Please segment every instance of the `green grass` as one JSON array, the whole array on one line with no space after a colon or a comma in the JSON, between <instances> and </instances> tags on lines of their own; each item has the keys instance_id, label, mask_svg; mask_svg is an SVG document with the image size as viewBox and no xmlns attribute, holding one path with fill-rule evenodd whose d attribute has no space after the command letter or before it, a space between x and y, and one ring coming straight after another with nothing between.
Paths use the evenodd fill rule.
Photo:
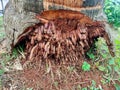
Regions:
<instances>
[{"instance_id":1,"label":"green grass","mask_svg":"<svg viewBox=\"0 0 120 90\"><path fill-rule=\"evenodd\" d=\"M97 69L104 73L103 77L104 79L102 80L103 84L106 84L112 82L112 84L116 85L120 87L120 85L118 85L118 82L120 82L120 42L119 37L120 39L120 34L118 33L119 34L115 36L117 37L114 39L115 48L114 46L115 50L115 52L116 56L114 57L111 56L109 52L106 44L104 40L102 39L98 39L100 40L96 43L97 49L97 55L95 55L96 59L95 57L93 61L94 63L94 65L92 66L97 67ZM120 31L116 31L118 32L119 32ZM117 86L116 88L118 88Z\"/></svg>"}]
</instances>

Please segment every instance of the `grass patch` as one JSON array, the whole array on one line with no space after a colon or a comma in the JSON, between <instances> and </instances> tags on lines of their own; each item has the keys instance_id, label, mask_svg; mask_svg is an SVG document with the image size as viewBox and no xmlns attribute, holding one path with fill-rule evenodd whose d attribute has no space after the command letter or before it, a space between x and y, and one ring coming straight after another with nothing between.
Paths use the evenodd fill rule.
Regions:
<instances>
[{"instance_id":1,"label":"grass patch","mask_svg":"<svg viewBox=\"0 0 120 90\"><path fill-rule=\"evenodd\" d=\"M96 43L97 49L97 55L94 55L97 57L93 60L94 64L93 67L95 67L99 70L104 73L103 78L104 79L100 82L104 83L102 84L111 83L111 81L113 85L117 85L116 84L118 85L119 80L120 82L120 42L119 37L120 39L120 35L119 33L118 37L116 37L114 41L115 45L115 52L116 56L114 57L111 56L108 50L107 45L106 45L104 40L102 39L98 40L100 41Z\"/></svg>"}]
</instances>

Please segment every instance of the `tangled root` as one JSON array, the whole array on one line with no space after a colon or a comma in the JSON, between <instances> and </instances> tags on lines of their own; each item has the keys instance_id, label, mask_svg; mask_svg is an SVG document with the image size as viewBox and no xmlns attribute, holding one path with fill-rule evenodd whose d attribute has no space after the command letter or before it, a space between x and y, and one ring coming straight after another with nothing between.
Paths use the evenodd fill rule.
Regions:
<instances>
[{"instance_id":1,"label":"tangled root","mask_svg":"<svg viewBox=\"0 0 120 90\"><path fill-rule=\"evenodd\" d=\"M61 10L56 11L54 10L55 11L46 11L39 15L37 15L37 19L41 20L40 21L40 23L34 25L27 28L18 38L18 42L25 40L25 44L26 46L25 50L27 59L32 60L50 60L56 62L62 63L67 62L76 62L85 56L86 53L91 47L99 37L103 37L106 41L107 44L109 48L110 49L111 45L109 37L106 31L105 32L104 24L101 22L97 21L93 21L88 17L83 14L76 12L73 13L73 11ZM112 52L112 50L110 50L110 54L111 53L113 57L114 55ZM52 12L52 17L50 13ZM68 15L69 16L64 16L64 15ZM61 15L60 17L58 16ZM48 12L48 16L47 14Z\"/></svg>"}]
</instances>

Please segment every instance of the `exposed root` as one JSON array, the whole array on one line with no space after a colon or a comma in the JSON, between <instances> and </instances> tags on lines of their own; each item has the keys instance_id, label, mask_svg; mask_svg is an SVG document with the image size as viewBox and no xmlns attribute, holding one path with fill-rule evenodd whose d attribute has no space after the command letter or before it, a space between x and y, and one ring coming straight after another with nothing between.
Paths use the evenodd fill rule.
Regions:
<instances>
[{"instance_id":1,"label":"exposed root","mask_svg":"<svg viewBox=\"0 0 120 90\"><path fill-rule=\"evenodd\" d=\"M25 55L29 58L28 59L38 60L41 58L43 61L48 60L55 61L53 62L59 63L72 62L72 63L83 58L87 52L99 37L103 37L105 39L109 49L112 56L114 56L114 52L112 50L109 46L111 45L110 40L106 31L104 27L105 27L103 23L98 21L93 21L88 17L83 14L76 12L64 10L56 10L58 11L53 10L51 11L46 11L41 13L40 16L38 14L37 17L41 22L33 26L27 28L18 38L18 42L24 40L26 40L26 47L25 51L27 54Z\"/></svg>"}]
</instances>

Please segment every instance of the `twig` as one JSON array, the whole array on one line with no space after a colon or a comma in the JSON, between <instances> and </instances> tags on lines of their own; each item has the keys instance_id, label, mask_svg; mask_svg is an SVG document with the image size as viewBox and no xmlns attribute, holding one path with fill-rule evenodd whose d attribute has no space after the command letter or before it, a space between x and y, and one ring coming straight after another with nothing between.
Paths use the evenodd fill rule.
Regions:
<instances>
[{"instance_id":1,"label":"twig","mask_svg":"<svg viewBox=\"0 0 120 90\"><path fill-rule=\"evenodd\" d=\"M84 84L89 82L91 81L88 81L84 82L77 82L73 83L74 85L79 84Z\"/></svg>"},{"instance_id":2,"label":"twig","mask_svg":"<svg viewBox=\"0 0 120 90\"><path fill-rule=\"evenodd\" d=\"M48 23L49 21L47 19L43 18L38 15L36 15L36 19L40 20L42 23Z\"/></svg>"},{"instance_id":3,"label":"twig","mask_svg":"<svg viewBox=\"0 0 120 90\"><path fill-rule=\"evenodd\" d=\"M38 45L38 44L34 46L31 51L29 58L31 61L33 54L34 50L35 50Z\"/></svg>"}]
</instances>

